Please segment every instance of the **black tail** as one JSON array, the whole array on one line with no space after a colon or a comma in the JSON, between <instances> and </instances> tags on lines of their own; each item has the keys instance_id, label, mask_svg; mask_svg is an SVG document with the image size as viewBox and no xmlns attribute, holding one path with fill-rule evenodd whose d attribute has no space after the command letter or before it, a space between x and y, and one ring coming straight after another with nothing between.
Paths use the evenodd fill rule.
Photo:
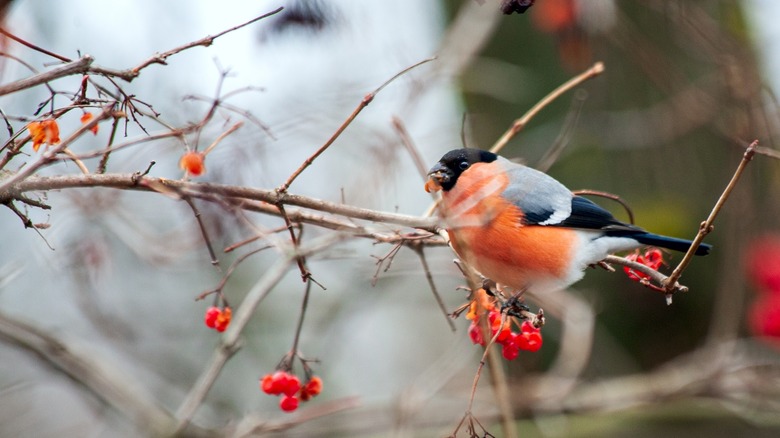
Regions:
<instances>
[{"instance_id":1,"label":"black tail","mask_svg":"<svg viewBox=\"0 0 780 438\"><path fill-rule=\"evenodd\" d=\"M681 252L687 252L691 245L692 241L644 232L645 233L640 233L625 235L634 239L643 244L660 247ZM696 250L695 255L708 255L712 247L711 245L702 243Z\"/></svg>"}]
</instances>

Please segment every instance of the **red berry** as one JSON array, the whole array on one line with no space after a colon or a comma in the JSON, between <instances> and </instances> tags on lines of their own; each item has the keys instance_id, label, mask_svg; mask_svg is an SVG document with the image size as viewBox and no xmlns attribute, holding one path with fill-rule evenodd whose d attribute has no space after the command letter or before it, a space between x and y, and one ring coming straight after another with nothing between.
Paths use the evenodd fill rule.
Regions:
<instances>
[{"instance_id":1,"label":"red berry","mask_svg":"<svg viewBox=\"0 0 780 438\"><path fill-rule=\"evenodd\" d=\"M525 340L524 345L525 343L525 348L522 349L532 352L536 352L541 348L542 344L542 335L538 332L533 332L529 333L523 333L522 336Z\"/></svg>"},{"instance_id":2,"label":"red berry","mask_svg":"<svg viewBox=\"0 0 780 438\"><path fill-rule=\"evenodd\" d=\"M522 350L527 350L528 342L527 344L527 339L524 335L524 333L513 333L511 339L511 343L517 347Z\"/></svg>"},{"instance_id":3,"label":"red berry","mask_svg":"<svg viewBox=\"0 0 780 438\"><path fill-rule=\"evenodd\" d=\"M286 383L282 390L284 394L291 397L295 395L301 389L301 385L300 380L296 375L288 374Z\"/></svg>"},{"instance_id":4,"label":"red berry","mask_svg":"<svg viewBox=\"0 0 780 438\"><path fill-rule=\"evenodd\" d=\"M502 352L503 357L508 360L513 360L517 358L519 354L519 348L516 344L512 342L513 343L507 343L503 345Z\"/></svg>"},{"instance_id":5,"label":"red berry","mask_svg":"<svg viewBox=\"0 0 780 438\"><path fill-rule=\"evenodd\" d=\"M469 331L469 335L472 343L477 344L484 346L485 342L482 332L481 328L476 320L470 324Z\"/></svg>"},{"instance_id":6,"label":"red berry","mask_svg":"<svg viewBox=\"0 0 780 438\"><path fill-rule=\"evenodd\" d=\"M280 403L280 407L283 411L287 412L291 412L297 409L299 404L298 398L294 396L288 396L286 395L281 398Z\"/></svg>"},{"instance_id":7,"label":"red berry","mask_svg":"<svg viewBox=\"0 0 780 438\"><path fill-rule=\"evenodd\" d=\"M274 395L280 395L284 390L287 384L287 373L283 371L277 371L271 375L271 381L269 389L269 394Z\"/></svg>"},{"instance_id":8,"label":"red berry","mask_svg":"<svg viewBox=\"0 0 780 438\"><path fill-rule=\"evenodd\" d=\"M206 326L212 328L216 328L216 322L218 318L222 312L218 307L213 306L208 308L205 314L204 321Z\"/></svg>"},{"instance_id":9,"label":"red berry","mask_svg":"<svg viewBox=\"0 0 780 438\"><path fill-rule=\"evenodd\" d=\"M644 253L645 265L655 270L661 267L663 263L663 254L661 250L657 248L650 248Z\"/></svg>"},{"instance_id":10,"label":"red berry","mask_svg":"<svg viewBox=\"0 0 780 438\"><path fill-rule=\"evenodd\" d=\"M521 325L521 332L526 333L539 332L540 330L539 328L535 327L532 323L528 321L524 321Z\"/></svg>"},{"instance_id":11,"label":"red berry","mask_svg":"<svg viewBox=\"0 0 780 438\"><path fill-rule=\"evenodd\" d=\"M510 338L512 333L511 331L511 327L509 323L506 323L499 333L496 339L496 343L502 344L506 343Z\"/></svg>"}]
</instances>

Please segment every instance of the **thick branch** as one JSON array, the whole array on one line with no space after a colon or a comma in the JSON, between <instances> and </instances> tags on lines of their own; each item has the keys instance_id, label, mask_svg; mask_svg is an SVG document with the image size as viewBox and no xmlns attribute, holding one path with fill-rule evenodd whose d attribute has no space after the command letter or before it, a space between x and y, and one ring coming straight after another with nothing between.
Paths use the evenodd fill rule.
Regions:
<instances>
[{"instance_id":1,"label":"thick branch","mask_svg":"<svg viewBox=\"0 0 780 438\"><path fill-rule=\"evenodd\" d=\"M76 74L83 74L87 72L94 59L91 55L85 55L79 59L62 65L45 72L7 84L0 86L0 96L10 94L22 90L32 88L38 85L64 77Z\"/></svg>"},{"instance_id":2,"label":"thick branch","mask_svg":"<svg viewBox=\"0 0 780 438\"><path fill-rule=\"evenodd\" d=\"M273 190L209 183L202 183L127 174L89 174L91 175L33 176L23 180L9 184L6 180L0 186L0 202L13 199L26 192L55 190L80 187L84 188L99 187L145 191L178 192L207 200L216 195L230 198L247 199L266 202L275 205L280 204L297 206L363 220L386 223L421 229L435 233L438 227L438 220L434 218L424 218L408 215L385 212L330 202L314 198L277 192Z\"/></svg>"}]
</instances>

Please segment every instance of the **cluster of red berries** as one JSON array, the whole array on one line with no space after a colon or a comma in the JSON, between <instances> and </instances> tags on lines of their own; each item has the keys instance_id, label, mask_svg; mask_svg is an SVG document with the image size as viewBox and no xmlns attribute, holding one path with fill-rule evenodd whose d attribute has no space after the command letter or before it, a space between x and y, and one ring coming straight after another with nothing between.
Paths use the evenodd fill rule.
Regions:
<instances>
[{"instance_id":1,"label":"cluster of red berries","mask_svg":"<svg viewBox=\"0 0 780 438\"><path fill-rule=\"evenodd\" d=\"M297 409L300 401L306 402L319 394L322 388L322 380L316 376L311 376L304 385L299 378L293 374L288 372L279 370L271 374L267 374L260 379L260 386L263 392L270 395L281 395L280 404L280 408L286 412L291 412Z\"/></svg>"},{"instance_id":2,"label":"cluster of red berries","mask_svg":"<svg viewBox=\"0 0 780 438\"><path fill-rule=\"evenodd\" d=\"M769 235L758 240L750 246L747 252L745 262L748 276L756 286L758 293L749 310L748 321L754 334L774 346L780 347L780 235Z\"/></svg>"},{"instance_id":3,"label":"cluster of red berries","mask_svg":"<svg viewBox=\"0 0 780 438\"><path fill-rule=\"evenodd\" d=\"M230 323L232 316L232 310L228 305L223 308L220 308L216 306L211 306L206 311L204 318L205 325L220 332L224 332Z\"/></svg>"},{"instance_id":4,"label":"cluster of red berries","mask_svg":"<svg viewBox=\"0 0 780 438\"><path fill-rule=\"evenodd\" d=\"M642 255L637 251L626 256L625 259L645 265L654 270L658 270L664 263L663 254L658 248L649 248ZM631 280L638 281L645 280L651 278L648 274L632 269L624 265L624 271Z\"/></svg>"},{"instance_id":5,"label":"cluster of red berries","mask_svg":"<svg viewBox=\"0 0 780 438\"><path fill-rule=\"evenodd\" d=\"M501 312L497 307L495 298L489 296L484 290L480 288L471 304L466 317L471 323L468 332L473 343L485 346L486 340L482 329L480 319L486 314L491 337L495 337L495 342L503 346L502 354L506 360L513 360L518 357L520 350L535 352L542 347L542 338L540 330L528 321L521 323L520 332L513 332L511 325L512 320L508 319L502 324Z\"/></svg>"}]
</instances>

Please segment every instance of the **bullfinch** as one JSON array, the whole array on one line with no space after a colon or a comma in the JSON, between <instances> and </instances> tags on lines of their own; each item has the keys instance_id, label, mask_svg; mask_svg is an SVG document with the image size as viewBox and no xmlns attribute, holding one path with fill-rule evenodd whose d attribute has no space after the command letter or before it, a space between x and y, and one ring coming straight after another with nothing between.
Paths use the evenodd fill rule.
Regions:
<instances>
[{"instance_id":1,"label":"bullfinch","mask_svg":"<svg viewBox=\"0 0 780 438\"><path fill-rule=\"evenodd\" d=\"M649 233L642 228L619 221L609 212L586 198L575 195L561 183L545 173L510 161L493 153L477 149L457 149L447 153L430 169L425 187L427 192L442 191L440 213L452 246L458 255L483 275L501 285L537 293L565 288L583 277L585 268L602 260L609 254L648 245L684 252L690 248L691 241ZM703 244L696 249L695 255L706 255L711 247Z\"/></svg>"}]
</instances>

